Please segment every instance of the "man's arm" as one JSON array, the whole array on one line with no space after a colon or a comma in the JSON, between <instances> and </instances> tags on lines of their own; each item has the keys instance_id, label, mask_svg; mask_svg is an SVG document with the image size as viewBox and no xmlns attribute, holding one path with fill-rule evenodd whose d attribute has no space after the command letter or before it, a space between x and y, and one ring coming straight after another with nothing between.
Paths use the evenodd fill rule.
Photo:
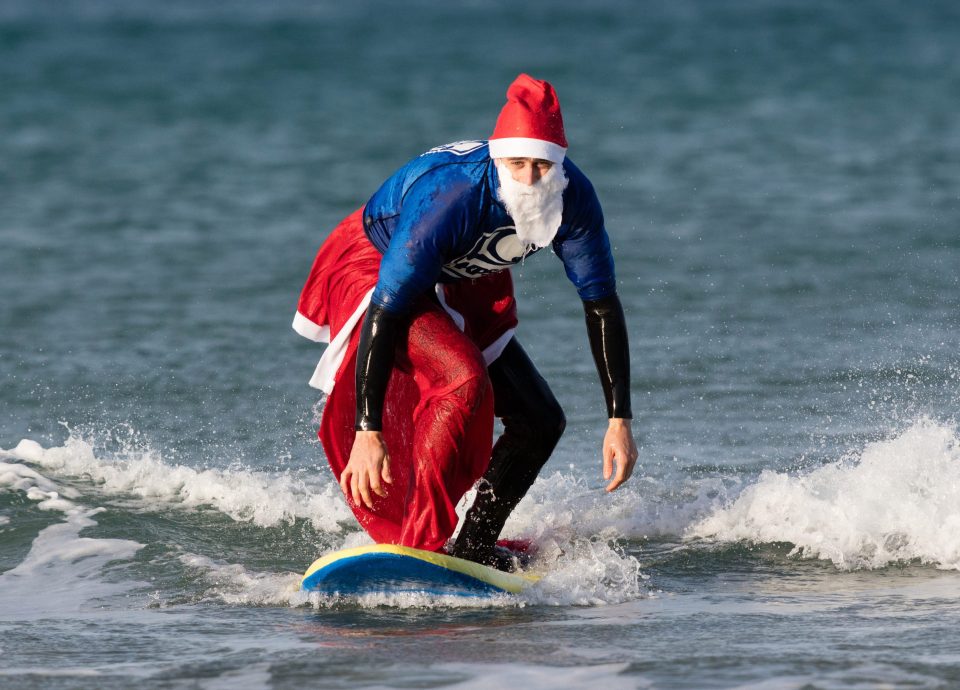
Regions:
<instances>
[{"instance_id":1,"label":"man's arm","mask_svg":"<svg viewBox=\"0 0 960 690\"><path fill-rule=\"evenodd\" d=\"M583 301L588 335L604 394L609 420L603 447L603 475L606 480L613 479L606 487L607 491L614 491L630 477L638 456L630 425L631 418L629 344L624 314L619 297L615 293L607 297ZM613 476L614 463L618 469Z\"/></svg>"},{"instance_id":2,"label":"man's arm","mask_svg":"<svg viewBox=\"0 0 960 690\"><path fill-rule=\"evenodd\" d=\"M348 464L340 476L340 485L345 495L352 496L355 503L373 507L373 493L383 497L386 493L384 485L392 483L389 455L382 436L382 414L388 381L393 365L395 348L403 320L402 316L390 313L383 305L371 304L364 319L358 346L355 385L356 394L355 439Z\"/></svg>"},{"instance_id":3,"label":"man's arm","mask_svg":"<svg viewBox=\"0 0 960 690\"><path fill-rule=\"evenodd\" d=\"M373 507L374 494L384 497L387 484L392 483L389 454L382 435L383 423L382 417L387 385L394 362L396 346L403 329L407 328L411 306L417 297L431 290L439 278L442 264L456 243L458 231L464 227L473 192L466 179L456 180L448 176L441 179L425 176L408 190L401 213L381 263L377 284L361 328L357 357L356 380L357 409L355 423L356 436L347 465L340 477L341 489L358 505ZM443 193L442 201L438 201L439 188Z\"/></svg>"}]
</instances>

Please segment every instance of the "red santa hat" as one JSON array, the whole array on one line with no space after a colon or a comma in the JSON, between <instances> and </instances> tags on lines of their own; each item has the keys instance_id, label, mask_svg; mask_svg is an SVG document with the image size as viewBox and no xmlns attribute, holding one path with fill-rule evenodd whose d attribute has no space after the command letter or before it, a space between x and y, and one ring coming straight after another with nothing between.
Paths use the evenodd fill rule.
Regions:
<instances>
[{"instance_id":1,"label":"red santa hat","mask_svg":"<svg viewBox=\"0 0 960 690\"><path fill-rule=\"evenodd\" d=\"M507 89L507 101L500 113L493 133L489 140L489 150L491 158L508 158L513 157L538 158L560 164L564 159L567 146L559 103L555 90L548 82L535 79L526 74L520 74Z\"/></svg>"}]
</instances>

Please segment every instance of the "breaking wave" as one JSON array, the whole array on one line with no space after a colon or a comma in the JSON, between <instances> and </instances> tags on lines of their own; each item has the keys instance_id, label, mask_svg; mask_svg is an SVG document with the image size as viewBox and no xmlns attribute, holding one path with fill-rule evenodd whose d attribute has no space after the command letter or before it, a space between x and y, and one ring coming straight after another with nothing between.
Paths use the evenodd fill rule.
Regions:
<instances>
[{"instance_id":1,"label":"breaking wave","mask_svg":"<svg viewBox=\"0 0 960 690\"><path fill-rule=\"evenodd\" d=\"M795 555L829 560L840 569L877 568L901 562L917 562L960 571L960 442L955 428L924 417L893 438L872 443L830 465L799 476L764 470L757 482L745 488L735 500L692 525L685 534L692 538L759 543L784 542L792 544Z\"/></svg>"}]
</instances>

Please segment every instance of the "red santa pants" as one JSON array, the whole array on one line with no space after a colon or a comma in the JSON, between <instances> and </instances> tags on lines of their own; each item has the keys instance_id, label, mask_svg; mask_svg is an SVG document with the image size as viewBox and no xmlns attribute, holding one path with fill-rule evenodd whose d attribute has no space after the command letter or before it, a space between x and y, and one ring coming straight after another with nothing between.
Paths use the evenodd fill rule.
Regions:
<instances>
[{"instance_id":1,"label":"red santa pants","mask_svg":"<svg viewBox=\"0 0 960 690\"><path fill-rule=\"evenodd\" d=\"M490 458L493 430L493 394L486 366L505 344L517 323L512 283L508 270L444 286L443 301L464 318L462 331L436 299L423 295L412 310L406 335L400 338L386 395L383 434L391 462L392 482L385 497L375 497L372 510L347 500L361 525L378 543L392 543L434 551L442 548L457 526L456 505L486 469ZM376 283L381 256L362 231L362 209L347 217L321 246L299 303L299 312L317 326L328 325L334 338L357 308L362 298ZM355 377L356 355L360 326L351 335L349 346L325 406L318 435L337 480L347 464L353 443L356 404Z\"/></svg>"}]
</instances>

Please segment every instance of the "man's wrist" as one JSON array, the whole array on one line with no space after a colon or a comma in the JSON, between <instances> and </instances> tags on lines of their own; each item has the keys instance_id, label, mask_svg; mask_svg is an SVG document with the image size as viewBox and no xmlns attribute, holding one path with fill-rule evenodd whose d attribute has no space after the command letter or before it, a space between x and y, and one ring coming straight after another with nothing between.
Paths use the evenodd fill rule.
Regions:
<instances>
[{"instance_id":1,"label":"man's wrist","mask_svg":"<svg viewBox=\"0 0 960 690\"><path fill-rule=\"evenodd\" d=\"M608 425L609 428L625 428L629 429L631 425L631 418L619 417L612 417L614 418L609 418Z\"/></svg>"}]
</instances>

